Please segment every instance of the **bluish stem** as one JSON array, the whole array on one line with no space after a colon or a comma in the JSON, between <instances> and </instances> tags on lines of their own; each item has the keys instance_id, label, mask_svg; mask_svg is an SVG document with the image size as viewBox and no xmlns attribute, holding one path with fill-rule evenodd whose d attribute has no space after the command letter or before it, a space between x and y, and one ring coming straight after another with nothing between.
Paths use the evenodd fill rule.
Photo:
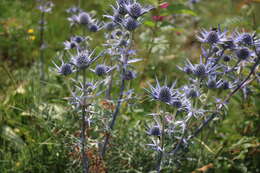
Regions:
<instances>
[{"instance_id":1,"label":"bluish stem","mask_svg":"<svg viewBox=\"0 0 260 173\"><path fill-rule=\"evenodd\" d=\"M44 22L45 12L43 12L41 13L40 26L40 46L39 44L40 50L40 79L42 82L45 78L44 68L45 64L44 57L44 48L45 50L44 43Z\"/></svg>"},{"instance_id":2,"label":"bluish stem","mask_svg":"<svg viewBox=\"0 0 260 173\"><path fill-rule=\"evenodd\" d=\"M158 158L156 167L157 173L160 173L161 169L161 163L163 159L164 142L165 124L165 119L164 115L160 115L162 126L161 134L160 138L161 136L160 142L160 146L161 150L158 151Z\"/></svg>"},{"instance_id":3,"label":"bluish stem","mask_svg":"<svg viewBox=\"0 0 260 173\"><path fill-rule=\"evenodd\" d=\"M117 105L114 112L113 111L112 120L109 126L110 130L112 131L114 127L116 119L118 115L120 107L122 102L123 94L125 87L125 81L124 77L125 79L126 68L124 64L123 63L122 68L121 83L120 90L119 99L118 97ZM103 158L105 154L107 145L108 145L109 140L111 133L110 131L106 136L103 146L101 153L101 157Z\"/></svg>"},{"instance_id":4,"label":"bluish stem","mask_svg":"<svg viewBox=\"0 0 260 173\"><path fill-rule=\"evenodd\" d=\"M82 144L81 148L82 158L83 169L83 173L88 173L88 160L87 156L85 152L85 148L86 138L85 134L86 128L87 127L86 124L85 120L86 118L86 102L85 98L83 99L82 108L82 122L81 139L81 146ZM85 91L86 87L85 89L86 83L86 70L84 69L82 70L83 76L83 89L84 95L82 96L85 97Z\"/></svg>"}]
</instances>

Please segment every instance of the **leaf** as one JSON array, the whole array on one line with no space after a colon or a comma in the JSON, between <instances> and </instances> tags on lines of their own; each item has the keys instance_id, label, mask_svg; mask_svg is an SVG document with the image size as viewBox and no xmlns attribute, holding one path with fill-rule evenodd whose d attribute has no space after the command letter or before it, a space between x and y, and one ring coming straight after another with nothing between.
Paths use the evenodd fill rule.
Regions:
<instances>
[{"instance_id":1,"label":"leaf","mask_svg":"<svg viewBox=\"0 0 260 173\"><path fill-rule=\"evenodd\" d=\"M180 10L181 15L182 14L186 14L194 16L198 16L197 15L194 11L186 9L182 9L184 10Z\"/></svg>"},{"instance_id":2,"label":"leaf","mask_svg":"<svg viewBox=\"0 0 260 173\"><path fill-rule=\"evenodd\" d=\"M173 24L167 21L163 21L160 26L161 27L172 25Z\"/></svg>"},{"instance_id":3,"label":"leaf","mask_svg":"<svg viewBox=\"0 0 260 173\"><path fill-rule=\"evenodd\" d=\"M197 15L194 11L182 4L174 4L170 5L167 9L168 13L173 14L186 14L194 16L198 16Z\"/></svg>"},{"instance_id":4,"label":"leaf","mask_svg":"<svg viewBox=\"0 0 260 173\"><path fill-rule=\"evenodd\" d=\"M155 23L152 21L145 21L144 24L145 25L149 27L155 27Z\"/></svg>"},{"instance_id":5,"label":"leaf","mask_svg":"<svg viewBox=\"0 0 260 173\"><path fill-rule=\"evenodd\" d=\"M171 28L171 30L178 32L184 32L184 29L182 28L173 28L175 27Z\"/></svg>"}]
</instances>

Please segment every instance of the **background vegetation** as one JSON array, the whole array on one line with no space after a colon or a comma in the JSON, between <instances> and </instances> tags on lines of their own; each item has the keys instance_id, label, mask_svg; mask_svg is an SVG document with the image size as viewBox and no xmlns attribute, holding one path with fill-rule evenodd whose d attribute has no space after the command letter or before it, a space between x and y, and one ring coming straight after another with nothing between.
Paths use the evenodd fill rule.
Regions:
<instances>
[{"instance_id":1,"label":"background vegetation","mask_svg":"<svg viewBox=\"0 0 260 173\"><path fill-rule=\"evenodd\" d=\"M44 172L80 172L77 151L71 144L78 134L77 116L65 100L70 94L65 80L57 75L53 68L52 60L56 56L56 52L63 49L62 42L70 37L66 9L77 4L77 0L53 0L55 6L52 13L47 15L46 41L48 45L45 56L48 65L46 69L47 79L43 89L39 84L38 64L39 58L39 22L40 14L36 7L36 2L32 0L0 0L0 153L0 173L19 172L33 173ZM133 103L133 107L124 107L121 114L105 161L101 161L97 154L98 144L93 140L92 148L86 153L93 161L91 168L93 172L148 172L154 169L155 156L153 152L149 150L145 144L149 142L146 132L148 119L145 115L152 112L154 105L149 102L143 89L148 81L152 82L155 75L162 81L167 74L168 79L173 80L177 79L181 84L183 77L175 65L182 65L186 57L199 60L200 46L195 36L199 29L214 27L218 24L229 29L239 28L245 31L253 31L260 32L260 0L204 0L192 5L183 0L165 1L147 0L142 2L151 3L156 6L166 1L172 5L166 9L157 8L150 14L146 15L144 25L134 33L135 47L143 61L137 64L138 78L131 84L137 94L139 100ZM260 118L260 86L256 82L250 98L246 100L238 94L233 99L226 116L210 126L203 134L207 136L207 140L201 141L199 137L191 149L192 160L180 167L178 172L232 172L255 173L260 172ZM97 0L93 1L82 1L82 9L95 13L98 18L102 19L102 13L111 11L110 4L112 0ZM94 46L101 47L104 32L89 36L95 37ZM93 125L90 136L94 139L102 139L102 135L100 136ZM163 21L157 22L151 18L158 15L166 16ZM100 107L104 106L101 98L98 102ZM170 168L164 172L171 172Z\"/></svg>"}]
</instances>

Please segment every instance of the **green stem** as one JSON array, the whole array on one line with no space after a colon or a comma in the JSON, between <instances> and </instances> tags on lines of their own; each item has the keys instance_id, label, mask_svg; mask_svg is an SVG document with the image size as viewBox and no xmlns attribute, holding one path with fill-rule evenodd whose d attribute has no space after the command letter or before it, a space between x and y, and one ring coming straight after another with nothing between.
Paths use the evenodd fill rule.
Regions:
<instances>
[{"instance_id":1,"label":"green stem","mask_svg":"<svg viewBox=\"0 0 260 173\"><path fill-rule=\"evenodd\" d=\"M7 74L10 79L13 83L13 84L17 84L17 83L14 78L13 76L5 65L6 64L1 64L2 67Z\"/></svg>"}]
</instances>

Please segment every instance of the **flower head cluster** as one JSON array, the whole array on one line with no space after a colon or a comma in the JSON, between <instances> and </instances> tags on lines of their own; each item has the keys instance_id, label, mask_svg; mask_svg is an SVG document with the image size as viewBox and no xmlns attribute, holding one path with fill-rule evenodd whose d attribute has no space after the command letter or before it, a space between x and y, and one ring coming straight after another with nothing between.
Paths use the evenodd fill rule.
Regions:
<instances>
[{"instance_id":1,"label":"flower head cluster","mask_svg":"<svg viewBox=\"0 0 260 173\"><path fill-rule=\"evenodd\" d=\"M175 84L170 87L166 83L161 86L156 78L156 86L149 85L150 89L145 89L152 98L152 100L159 101L165 103L169 106L155 110L160 113L152 114L155 122L151 127L148 132L152 139L153 143L148 145L163 155L174 155L176 159L179 154L185 151L191 142L191 139L196 136L209 121L213 121L215 116L222 113L224 107L227 107L228 102L236 92L241 91L247 96L248 88L248 84L253 80L252 75L255 75L255 79L257 78L256 71L259 66L260 60L260 49L259 40L255 33L243 32L236 31L228 35L227 30L223 31L218 27L208 31L203 29L197 37L202 44L202 49L199 63L194 64L188 59L183 67L177 67L187 75L187 79L182 81L184 85L177 88ZM163 147L158 141L164 140ZM160 135L160 138L153 138ZM173 106L175 111L171 111Z\"/></svg>"},{"instance_id":2,"label":"flower head cluster","mask_svg":"<svg viewBox=\"0 0 260 173\"><path fill-rule=\"evenodd\" d=\"M91 69L92 73L93 72L98 76L104 76L108 74L115 69L115 66L113 67L108 66L104 64L99 64L94 68L96 69Z\"/></svg>"},{"instance_id":3,"label":"flower head cluster","mask_svg":"<svg viewBox=\"0 0 260 173\"><path fill-rule=\"evenodd\" d=\"M118 0L115 6L112 6L113 11L113 15L103 15L106 17L112 20L113 24L122 26L129 31L132 31L136 29L140 24L138 18L142 16L146 13L153 9L153 7L151 6L143 7L140 3L135 0L134 1L122 0Z\"/></svg>"},{"instance_id":4,"label":"flower head cluster","mask_svg":"<svg viewBox=\"0 0 260 173\"><path fill-rule=\"evenodd\" d=\"M202 59L201 57L200 62L201 63L193 65L188 59L187 59L184 67L178 67L179 69L183 71L187 74L189 75L193 74L195 76L200 78L204 78L210 75L214 75L212 74L216 73L216 69L218 68L220 68L209 61L207 63L203 63Z\"/></svg>"},{"instance_id":5,"label":"flower head cluster","mask_svg":"<svg viewBox=\"0 0 260 173\"><path fill-rule=\"evenodd\" d=\"M75 10L74 9L74 13L70 12L72 15L68 18L68 22L69 20L71 26L80 25L86 28L91 32L96 32L100 30L104 27L102 23L95 19L90 14L79 9Z\"/></svg>"},{"instance_id":6,"label":"flower head cluster","mask_svg":"<svg viewBox=\"0 0 260 173\"><path fill-rule=\"evenodd\" d=\"M241 45L250 46L255 45L259 45L260 41L259 39L257 39L255 32L253 33L246 32L242 32L234 31L232 37L234 38L234 42L237 44L243 46Z\"/></svg>"},{"instance_id":7,"label":"flower head cluster","mask_svg":"<svg viewBox=\"0 0 260 173\"><path fill-rule=\"evenodd\" d=\"M127 12L131 17L136 19L141 16L148 12L154 8L153 6L148 6L144 7L139 3L135 0L134 1L126 3L123 4L124 7Z\"/></svg>"},{"instance_id":8,"label":"flower head cluster","mask_svg":"<svg viewBox=\"0 0 260 173\"><path fill-rule=\"evenodd\" d=\"M202 29L200 33L197 37L200 42L204 43L208 43L212 45L216 44L221 43L224 41L225 41L226 37L225 38L226 34L227 31L221 31L218 27L218 29L215 28L208 31L204 29Z\"/></svg>"},{"instance_id":9,"label":"flower head cluster","mask_svg":"<svg viewBox=\"0 0 260 173\"><path fill-rule=\"evenodd\" d=\"M83 10L78 7L74 6L69 8L65 11L68 13L71 14L77 14L83 11Z\"/></svg>"},{"instance_id":10,"label":"flower head cluster","mask_svg":"<svg viewBox=\"0 0 260 173\"><path fill-rule=\"evenodd\" d=\"M40 5L38 7L39 10L44 13L50 13L51 12L54 5L51 1L39 0L38 1Z\"/></svg>"},{"instance_id":11,"label":"flower head cluster","mask_svg":"<svg viewBox=\"0 0 260 173\"><path fill-rule=\"evenodd\" d=\"M72 74L74 71L72 65L68 63L64 63L63 59L62 61L61 59L62 64L61 62L60 68L56 63L53 62L53 63L58 71L59 74L66 76Z\"/></svg>"},{"instance_id":12,"label":"flower head cluster","mask_svg":"<svg viewBox=\"0 0 260 173\"><path fill-rule=\"evenodd\" d=\"M102 51L99 55L95 56L94 55L95 52L93 51L83 50L85 51L80 51L78 50L76 54L76 55L71 54L71 59L69 63L64 63L63 59L60 67L56 64L53 62L59 73L63 75L68 75L76 71L79 71L89 67L92 64L105 53L103 52ZM74 69L74 70L71 69L75 68Z\"/></svg>"}]
</instances>

